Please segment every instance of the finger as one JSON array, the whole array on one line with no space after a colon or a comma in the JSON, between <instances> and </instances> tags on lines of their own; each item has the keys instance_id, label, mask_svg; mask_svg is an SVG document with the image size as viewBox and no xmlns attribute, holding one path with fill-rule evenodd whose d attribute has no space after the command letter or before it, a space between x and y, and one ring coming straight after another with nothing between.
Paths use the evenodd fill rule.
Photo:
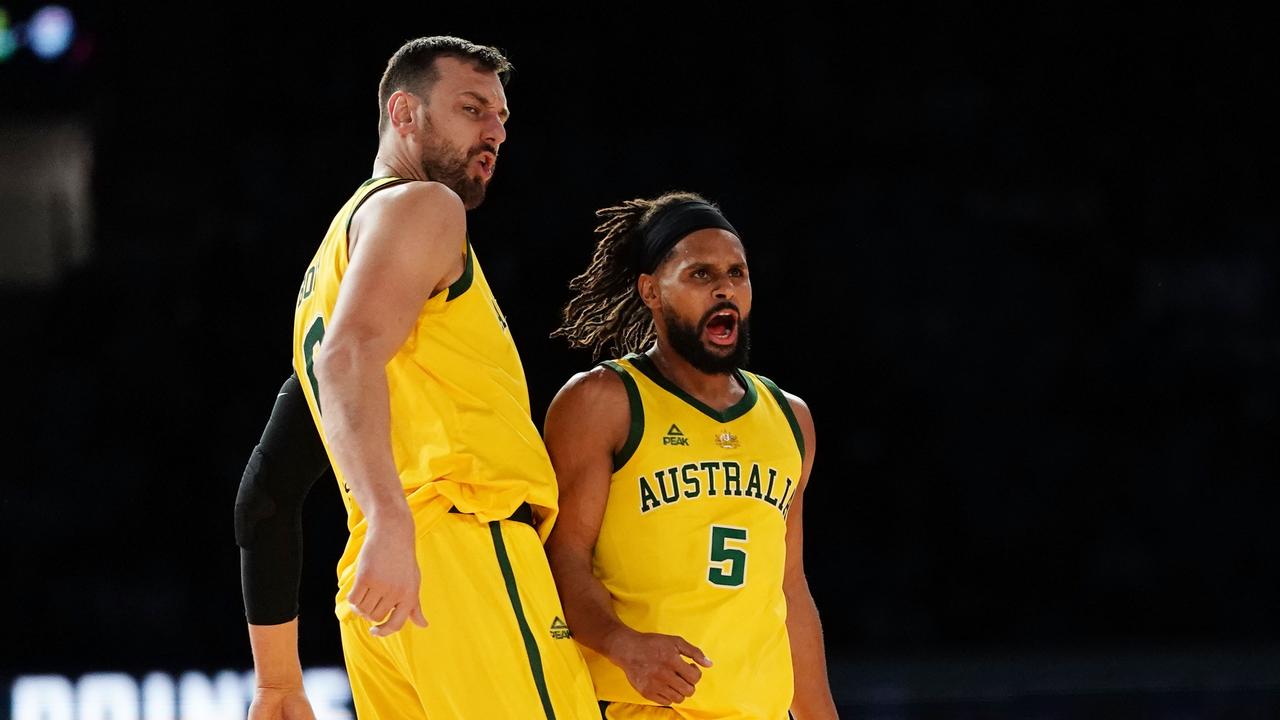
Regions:
<instances>
[{"instance_id":1,"label":"finger","mask_svg":"<svg viewBox=\"0 0 1280 720\"><path fill-rule=\"evenodd\" d=\"M704 667L711 667L713 663L700 649L680 637L675 637L677 648L681 654L696 662Z\"/></svg>"},{"instance_id":2,"label":"finger","mask_svg":"<svg viewBox=\"0 0 1280 720\"><path fill-rule=\"evenodd\" d=\"M353 587L347 599L354 613L368 620L367 615L361 606L368 594L368 588L357 582Z\"/></svg>"},{"instance_id":3,"label":"finger","mask_svg":"<svg viewBox=\"0 0 1280 720\"><path fill-rule=\"evenodd\" d=\"M680 678L692 685L696 684L700 679L702 675L701 669L695 665L690 664L682 660L678 662L678 667L674 670ZM686 694L692 694L691 692Z\"/></svg>"},{"instance_id":4,"label":"finger","mask_svg":"<svg viewBox=\"0 0 1280 720\"><path fill-rule=\"evenodd\" d=\"M401 628L412 611L412 607L402 605L396 607L385 622L370 629L371 634L380 637L386 637L401 629Z\"/></svg>"},{"instance_id":5,"label":"finger","mask_svg":"<svg viewBox=\"0 0 1280 720\"><path fill-rule=\"evenodd\" d=\"M428 623L422 611L419 603L415 603L410 615L410 620L419 626L424 628L428 626Z\"/></svg>"},{"instance_id":6,"label":"finger","mask_svg":"<svg viewBox=\"0 0 1280 720\"><path fill-rule=\"evenodd\" d=\"M680 701L694 693L694 686L690 683L678 675L673 674L667 681L671 691L681 696Z\"/></svg>"},{"instance_id":7,"label":"finger","mask_svg":"<svg viewBox=\"0 0 1280 720\"><path fill-rule=\"evenodd\" d=\"M379 595L375 601L366 601L365 605L370 622L379 623L384 621L394 608L392 603L388 597L384 595Z\"/></svg>"},{"instance_id":8,"label":"finger","mask_svg":"<svg viewBox=\"0 0 1280 720\"><path fill-rule=\"evenodd\" d=\"M670 705L674 702L670 695L667 692L655 690L647 693L643 693L645 697L662 705Z\"/></svg>"},{"instance_id":9,"label":"finger","mask_svg":"<svg viewBox=\"0 0 1280 720\"><path fill-rule=\"evenodd\" d=\"M375 598L371 597L371 593L368 588L360 588L360 592L353 591L347 598L347 602L351 603L351 610L366 620L372 620L369 615L369 611Z\"/></svg>"}]
</instances>

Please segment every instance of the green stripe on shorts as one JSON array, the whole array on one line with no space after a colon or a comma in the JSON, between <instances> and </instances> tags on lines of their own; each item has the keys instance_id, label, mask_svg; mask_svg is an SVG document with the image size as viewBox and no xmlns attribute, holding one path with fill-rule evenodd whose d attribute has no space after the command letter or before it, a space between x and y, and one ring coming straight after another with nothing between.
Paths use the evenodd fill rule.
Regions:
<instances>
[{"instance_id":1,"label":"green stripe on shorts","mask_svg":"<svg viewBox=\"0 0 1280 720\"><path fill-rule=\"evenodd\" d=\"M526 649L533 678L538 691L547 720L555 720L556 716L551 702L542 666L539 649L525 617L519 597L513 571L501 532L500 521L491 521L489 525L493 540L498 561L506 587Z\"/></svg>"}]
</instances>

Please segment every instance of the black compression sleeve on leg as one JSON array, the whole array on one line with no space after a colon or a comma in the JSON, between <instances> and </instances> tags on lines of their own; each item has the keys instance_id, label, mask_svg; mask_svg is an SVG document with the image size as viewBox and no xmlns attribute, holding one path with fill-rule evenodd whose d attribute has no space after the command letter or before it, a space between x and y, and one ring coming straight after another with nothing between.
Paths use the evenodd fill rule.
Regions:
<instances>
[{"instance_id":1,"label":"black compression sleeve on leg","mask_svg":"<svg viewBox=\"0 0 1280 720\"><path fill-rule=\"evenodd\" d=\"M242 588L247 621L256 625L271 625L287 622L297 616L302 563L302 536L301 513L304 500L317 479L331 467L295 373L284 382L259 443L252 453L241 480L235 504L235 536L241 551Z\"/></svg>"}]
</instances>

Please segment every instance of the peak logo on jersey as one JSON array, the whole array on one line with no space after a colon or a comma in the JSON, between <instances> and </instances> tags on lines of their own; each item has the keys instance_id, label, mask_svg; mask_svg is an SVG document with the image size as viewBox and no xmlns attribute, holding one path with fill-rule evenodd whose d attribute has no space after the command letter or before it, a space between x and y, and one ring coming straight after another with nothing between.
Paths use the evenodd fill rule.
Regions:
<instances>
[{"instance_id":1,"label":"peak logo on jersey","mask_svg":"<svg viewBox=\"0 0 1280 720\"><path fill-rule=\"evenodd\" d=\"M715 437L715 444L719 447L726 449L736 449L740 447L738 437L729 432L718 433Z\"/></svg>"},{"instance_id":2,"label":"peak logo on jersey","mask_svg":"<svg viewBox=\"0 0 1280 720\"><path fill-rule=\"evenodd\" d=\"M550 628L550 634L553 639L568 639L572 637L572 633L566 623L557 615L553 621Z\"/></svg>"},{"instance_id":3,"label":"peak logo on jersey","mask_svg":"<svg viewBox=\"0 0 1280 720\"><path fill-rule=\"evenodd\" d=\"M676 424L672 424L668 432L663 438L663 445L672 446L689 446L689 440L679 428Z\"/></svg>"}]
</instances>

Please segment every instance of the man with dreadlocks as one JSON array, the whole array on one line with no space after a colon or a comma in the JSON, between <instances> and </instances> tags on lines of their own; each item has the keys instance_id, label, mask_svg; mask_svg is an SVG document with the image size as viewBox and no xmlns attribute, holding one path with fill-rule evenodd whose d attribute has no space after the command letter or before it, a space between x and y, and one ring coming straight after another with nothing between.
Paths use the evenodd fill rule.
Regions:
<instances>
[{"instance_id":1,"label":"man with dreadlocks","mask_svg":"<svg viewBox=\"0 0 1280 720\"><path fill-rule=\"evenodd\" d=\"M561 516L546 545L567 617L583 650L607 719L743 718L784 720L789 709L798 720L837 717L828 684L818 615L802 567L802 500L814 457L814 425L806 404L765 378L740 369L747 358L752 297L746 257L739 234L714 205L692 193L670 193L653 200L634 200L598 211L600 238L590 267L570 284L578 293L565 308L563 325L555 334L599 357L606 352L626 355L571 378L548 410L544 437L559 482Z\"/></svg>"}]
</instances>

